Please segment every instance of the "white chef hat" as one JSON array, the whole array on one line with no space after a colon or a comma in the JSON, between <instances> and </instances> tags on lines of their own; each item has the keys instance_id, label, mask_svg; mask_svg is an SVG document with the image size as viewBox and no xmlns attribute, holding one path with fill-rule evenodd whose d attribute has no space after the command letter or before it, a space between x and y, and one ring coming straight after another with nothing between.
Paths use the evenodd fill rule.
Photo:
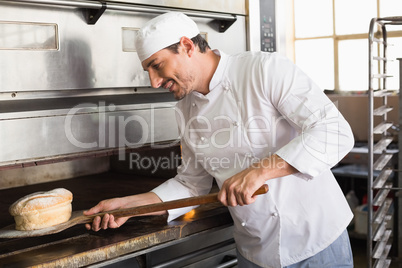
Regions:
<instances>
[{"instance_id":1,"label":"white chef hat","mask_svg":"<svg viewBox=\"0 0 402 268\"><path fill-rule=\"evenodd\" d=\"M135 45L138 56L141 62L145 60L155 53L173 44L178 43L183 36L190 38L197 36L200 32L195 22L181 12L168 12L149 21L138 31L135 41Z\"/></svg>"}]
</instances>

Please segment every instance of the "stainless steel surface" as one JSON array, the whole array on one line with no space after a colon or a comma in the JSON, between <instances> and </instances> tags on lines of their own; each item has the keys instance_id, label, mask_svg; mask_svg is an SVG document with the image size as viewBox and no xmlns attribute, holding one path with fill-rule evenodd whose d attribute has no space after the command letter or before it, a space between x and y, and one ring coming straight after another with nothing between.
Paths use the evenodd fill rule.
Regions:
<instances>
[{"instance_id":1,"label":"stainless steel surface","mask_svg":"<svg viewBox=\"0 0 402 268\"><path fill-rule=\"evenodd\" d=\"M122 11L139 12L143 13L160 14L170 11L181 11L189 16L207 18L229 20L235 19L234 15L227 14L214 12L214 10L200 11L188 10L182 9L182 4L178 7L173 5L172 7L166 7L166 5L160 6L139 5L136 3L113 3L109 1L105 2L95 1L96 2L66 0L62 1L56 0L12 0L8 0L7 3L16 3L21 4L46 6L55 7L70 7L77 8L90 9L94 10L95 14L102 9L101 13L100 13L98 18L91 24L95 24L105 10ZM238 9L237 12L241 12L243 10Z\"/></svg>"},{"instance_id":2,"label":"stainless steel surface","mask_svg":"<svg viewBox=\"0 0 402 268\"><path fill-rule=\"evenodd\" d=\"M70 1L38 0L36 1L0 1L0 22L7 22L2 29L15 39L12 44L20 49L0 49L0 126L0 167L40 160L56 160L61 156L110 149L129 147L137 147L162 142L176 141L179 137L175 121L174 98L166 98L166 90L150 88L148 74L144 72L135 51L123 49L124 29L138 29L147 21L169 6L160 7L142 6L154 14L134 11L130 12L116 10L122 7L129 9L140 8L131 2L123 3L111 2L110 7L94 26L86 23L80 8L95 8L101 2L93 1ZM215 16L227 18L234 17L229 13L216 14L206 1L205 5L208 12L192 9L191 14L212 48L218 48L227 53L237 53L246 50L246 18L242 15L237 15L237 20L225 33L221 33L211 24ZM51 39L58 39L58 49L50 49L26 48L27 44L46 43L45 39L38 29L39 25L55 25L57 29ZM32 26L33 32L26 31L18 25ZM46 6L20 4L24 2L47 4ZM24 40L24 48L19 47L18 40ZM175 8L184 7L176 2ZM68 8L59 8L65 4Z\"/></svg>"},{"instance_id":3,"label":"stainless steel surface","mask_svg":"<svg viewBox=\"0 0 402 268\"><path fill-rule=\"evenodd\" d=\"M201 1L187 0L123 0L115 1L117 0L112 0L108 2L134 3L137 4L142 4L154 6L159 6L180 8L198 10L211 11L224 13L235 14L239 14L246 15L247 9L246 5L246 1L242 0L205 0Z\"/></svg>"},{"instance_id":4,"label":"stainless steel surface","mask_svg":"<svg viewBox=\"0 0 402 268\"><path fill-rule=\"evenodd\" d=\"M399 223L397 228L397 237L398 241L402 241L402 190L399 190L399 192L397 192L398 199L397 204L398 204L397 217L397 222ZM402 58L398 58L399 64L399 87L401 93L402 91ZM399 142L398 147L399 150L398 155L398 168L400 169L402 166L402 142L400 142ZM398 172L397 186L402 189L402 172ZM399 116L398 120L399 126L402 126L402 104L401 106L400 104L398 114L399 112ZM400 260L402 260L402 243L398 243L398 250L397 255ZM398 140L402 141L402 131L398 131ZM399 94L399 103L402 103L402 94Z\"/></svg>"},{"instance_id":5,"label":"stainless steel surface","mask_svg":"<svg viewBox=\"0 0 402 268\"><path fill-rule=\"evenodd\" d=\"M107 9L93 26L88 24L86 9L95 12L104 6L101 1L47 0L0 0L0 187L3 200L11 200L22 192L29 193L43 187L65 187L75 192L73 205L76 210L87 209L103 199L149 191L162 182L153 174L149 178L142 173L133 181L136 176L130 166L130 173L119 174L103 173L116 167L116 162L122 165L129 163L129 159L121 160L131 152L155 152L162 146L173 146L180 152L177 140L179 136L175 122L175 100L163 89L152 89L148 80L148 74L143 71L133 46L135 31L151 18L168 10L181 10L194 19L212 48L218 48L230 54L247 50L246 24L247 14L245 0L211 0L203 1L181 0L170 0L106 1ZM72 228L60 234L33 239L0 242L0 267L4 263L17 263L21 266L89 265L122 267L124 260L144 258L157 264L168 263L172 250L177 253L177 248L187 250L186 257L175 258L191 264L197 258L198 267L210 267L219 264L227 266L234 263L233 259L223 264L216 259L228 251L233 255L232 224L230 215L225 207L200 207L167 225L165 217L147 218L127 222L123 228L93 234L79 228ZM235 21L223 34L216 20ZM229 240L229 245L220 248L221 255L207 249L219 247L224 240ZM0 208L6 216L8 205L3 203ZM13 180L9 187L27 185L23 187L5 189L9 180ZM11 224L12 218L3 217L1 222ZM77 176L90 174L91 180ZM166 168L158 169L167 177ZM193 235L201 238L194 244ZM199 247L195 253L189 245Z\"/></svg>"},{"instance_id":6,"label":"stainless steel surface","mask_svg":"<svg viewBox=\"0 0 402 268\"><path fill-rule=\"evenodd\" d=\"M194 268L217 267L233 267L237 262L235 246L232 235L233 230L233 226L224 226L221 228L213 229L182 238L178 240L169 241L162 244L157 244L151 248L147 248L143 250L117 257L111 260L104 261L100 263L88 266L92 268L107 267L137 267L135 258L141 256L146 256L147 267L190 267ZM229 261L222 263L229 255L231 257Z\"/></svg>"},{"instance_id":7,"label":"stainless steel surface","mask_svg":"<svg viewBox=\"0 0 402 268\"><path fill-rule=\"evenodd\" d=\"M0 22L0 49L13 49L36 50L57 50L59 43L57 38L58 36L58 31L57 24L51 23L26 23L22 22L18 23L12 22Z\"/></svg>"},{"instance_id":8,"label":"stainless steel surface","mask_svg":"<svg viewBox=\"0 0 402 268\"><path fill-rule=\"evenodd\" d=\"M177 9L188 9L192 10L217 12L246 15L245 1L239 0L207 0L200 2L189 0L134 0L123 0L119 1L109 0L107 3L108 9L117 10L121 10L126 7L137 5L144 5L137 11L147 11L153 13L158 13L157 7L162 7L168 9L176 8ZM103 6L101 1L66 0L7 0L7 2L14 3L21 3L33 5L34 4L56 6L76 7L81 8L99 9ZM125 2L125 6L121 4Z\"/></svg>"},{"instance_id":9,"label":"stainless steel surface","mask_svg":"<svg viewBox=\"0 0 402 268\"><path fill-rule=\"evenodd\" d=\"M90 157L67 161L63 161L56 163L37 166L35 165L23 168L12 168L0 171L0 189L6 189L28 185L49 182L55 180L60 180L92 174L97 174L109 171L110 169L110 161L108 157L88 158Z\"/></svg>"},{"instance_id":10,"label":"stainless steel surface","mask_svg":"<svg viewBox=\"0 0 402 268\"><path fill-rule=\"evenodd\" d=\"M177 140L179 136L177 128L173 120L175 119L173 104L164 104L159 107L155 104L149 103L150 109L142 109L127 107L127 111L111 111L109 106L102 106L102 104L88 104L84 105L71 109L56 110L58 115L51 114L54 111L41 111L44 115L19 119L0 120L0 141L0 152L0 165L8 165L12 162L19 162L26 159L38 159L51 156L58 157L59 155L101 150L112 148L135 148L164 141Z\"/></svg>"},{"instance_id":11,"label":"stainless steel surface","mask_svg":"<svg viewBox=\"0 0 402 268\"><path fill-rule=\"evenodd\" d=\"M167 10L182 10L193 18L212 48L218 48L230 55L247 50L245 2L240 0L192 1L157 0L145 1L107 1L107 9L93 26L88 24L84 9L99 10L103 4L99 1L74 1L38 0L0 1L0 186L3 198L6 192L12 194L14 189L7 187L9 180L19 180L9 187L27 184L31 187L57 185L68 188L67 178L72 178L71 187L77 187L75 199L79 200L83 196L92 200L82 208L78 207L84 203L76 202L75 210L85 209L96 204L101 199L136 193L138 186L151 180L132 182L133 174L127 175L127 182L117 182L116 176L102 178L101 174L94 176L99 187L107 196L101 197L91 184L76 176L84 174L97 174L113 168L111 162L129 163L129 153L169 146L178 147L179 134L175 122L175 101L170 93L162 89L151 89L148 74L144 72L132 44L137 30L150 19ZM106 239L97 235L69 237L76 229L66 230L67 239L56 238L49 246L46 242L22 241L35 249L24 249L24 254L19 255L19 250L0 256L0 261L21 261L25 263L34 262L40 266L44 261L36 258L38 249L43 251L40 257L46 257L50 263L76 263L86 265L107 261L117 256L115 264L120 265L119 255L126 257L132 254L152 254L153 246L163 244L162 248L176 243L162 244L172 240L179 240L200 231L210 232L211 228L231 227L232 223L229 214L219 208L217 212L197 210L197 214L182 218L187 223L178 222L168 225L161 219L148 222L144 231L144 223L134 224L134 230L127 223L127 229L114 230L117 235L105 234ZM216 20L235 21L223 34ZM2 245L5 252L9 250L8 245ZM208 239L212 244L219 241ZM19 188L28 191L32 188Z\"/></svg>"},{"instance_id":12,"label":"stainless steel surface","mask_svg":"<svg viewBox=\"0 0 402 268\"><path fill-rule=\"evenodd\" d=\"M203 18L231 20L236 18L236 16L230 14L226 14L198 11L186 10L170 8L158 8L152 7L136 6L120 4L109 4L108 3L107 8L111 10L128 11L138 12L142 12L154 14L162 14L167 12L168 11L180 11L191 17L198 17Z\"/></svg>"},{"instance_id":13,"label":"stainless steel surface","mask_svg":"<svg viewBox=\"0 0 402 268\"><path fill-rule=\"evenodd\" d=\"M387 54L388 41L387 36L387 26L402 24L402 17L395 17L391 18L373 18L370 22L368 41L369 49L369 68L368 72L369 84L368 92L369 102L368 112L369 116L368 157L367 202L368 206L367 229L367 263L368 267L387 267L391 264L391 259L389 255L392 242L391 235L394 231L392 228L380 231L388 222L392 218L389 214L393 214L389 210L393 202L393 198L386 198L389 191L399 189L393 186L393 180L391 177L386 187L375 188L373 181L375 179L374 172L382 170L387 167L394 168L391 161L393 154L387 154L385 149L381 152L382 154L376 161L374 160L375 148L381 147L383 142L390 137L388 130L392 125L388 120L388 111L382 107L388 107L388 96L387 79L389 76L387 72L387 65L390 59ZM374 98L381 99L382 102L380 107L375 107ZM380 134L382 138L375 147L375 134ZM381 123L375 127L374 121L375 116L381 119ZM400 241L395 240L393 244L400 248ZM399 120L401 120L401 114L399 114ZM375 206L379 208L375 211ZM382 112L377 113L378 109ZM381 241L376 243L372 241Z\"/></svg>"},{"instance_id":14,"label":"stainless steel surface","mask_svg":"<svg viewBox=\"0 0 402 268\"><path fill-rule=\"evenodd\" d=\"M136 53L123 52L121 48L121 27L140 26L150 19L151 15L140 15L120 14L116 18L116 14L106 13L97 25L86 25L80 13L70 9L52 9L37 7L16 6L0 2L1 11L0 20L4 21L25 22L51 22L57 24L60 43L60 49L56 51L35 51L27 50L23 51L5 50L0 50L1 66L0 78L2 82L0 86L0 92L10 92L7 99L18 99L19 91L64 90L94 88L105 88L150 86L147 75L142 69Z\"/></svg>"},{"instance_id":15,"label":"stainless steel surface","mask_svg":"<svg viewBox=\"0 0 402 268\"><path fill-rule=\"evenodd\" d=\"M30 4L28 5L37 4L45 5L64 6L70 7L89 8L99 9L103 6L102 5L100 1L85 1L81 0L77 1L61 0L12 0L8 0L5 2L20 4Z\"/></svg>"},{"instance_id":16,"label":"stainless steel surface","mask_svg":"<svg viewBox=\"0 0 402 268\"><path fill-rule=\"evenodd\" d=\"M260 31L261 26L260 25L260 6L259 1L253 0L247 0L248 12L253 15L252 16L248 16L247 19L247 41L248 49L251 51L259 51L261 50L260 39L261 38Z\"/></svg>"},{"instance_id":17,"label":"stainless steel surface","mask_svg":"<svg viewBox=\"0 0 402 268\"><path fill-rule=\"evenodd\" d=\"M369 122L368 153L368 169L367 192L367 201L369 205L372 204L373 199L372 188L372 179L374 175L374 167L373 169L374 161L374 153L373 149L374 145L374 135L372 130L374 129L373 110L374 112L374 95L372 76L372 68L369 68L368 72L369 82L369 88L368 93L369 101L369 105L368 109L369 113ZM367 222L368 220L367 229L367 261L368 267L372 267L372 254L373 246L372 237L373 229L372 231L373 211L369 207L368 212ZM376 24L374 19L370 22L369 43L369 66L373 66L371 60L373 57L372 53L374 48L373 39L374 41L374 28Z\"/></svg>"},{"instance_id":18,"label":"stainless steel surface","mask_svg":"<svg viewBox=\"0 0 402 268\"><path fill-rule=\"evenodd\" d=\"M10 1L0 1L1 14L0 21L5 21L19 23L57 23L60 46L58 51L36 51L26 50L22 51L0 50L1 66L0 78L2 82L0 86L0 92L10 92L9 99L18 98L18 93L22 91L62 90L94 88L108 88L149 87L148 75L143 70L135 52L123 52L122 47L122 27L139 28L148 20L157 15L140 12L126 12L114 10L107 11L95 25L87 25L78 9L48 8L37 6L15 5L8 3ZM207 33L208 39L212 48L218 47L229 53L234 53L246 50L245 16L237 16L237 21L223 35L209 26L210 18L193 17L202 32ZM229 17L234 17L229 14L220 14L216 16ZM224 43L224 39L230 41ZM193 14L198 14L194 10Z\"/></svg>"}]
</instances>

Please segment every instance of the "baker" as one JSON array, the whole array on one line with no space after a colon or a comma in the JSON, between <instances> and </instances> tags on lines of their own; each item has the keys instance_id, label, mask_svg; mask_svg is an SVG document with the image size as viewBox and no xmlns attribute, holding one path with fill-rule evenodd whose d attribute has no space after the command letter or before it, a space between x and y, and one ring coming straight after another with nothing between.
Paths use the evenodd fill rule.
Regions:
<instances>
[{"instance_id":1,"label":"baker","mask_svg":"<svg viewBox=\"0 0 402 268\"><path fill-rule=\"evenodd\" d=\"M149 74L152 87L168 89L178 101L176 108L177 122L181 135L182 163L176 176L147 193L102 201L84 214L89 215L102 211L177 199L206 194L210 191L214 177L220 189L218 198L230 210L234 223L234 235L238 251L238 267L353 267L353 259L348 235L346 229L353 216L346 200L330 169L340 161L353 147L354 141L350 127L336 107L316 84L289 60L275 53L255 52L245 52L235 55L228 55L220 50L212 50L200 35L196 23L181 13L172 12L161 15L151 20L140 29L136 41L136 48L143 67ZM105 215L102 219L98 217L85 228L95 230L120 227L127 219ZM164 211L156 214L168 213L168 222L192 209L191 207ZM266 195L252 197L253 192L265 183L269 184L270 190Z\"/></svg>"}]
</instances>

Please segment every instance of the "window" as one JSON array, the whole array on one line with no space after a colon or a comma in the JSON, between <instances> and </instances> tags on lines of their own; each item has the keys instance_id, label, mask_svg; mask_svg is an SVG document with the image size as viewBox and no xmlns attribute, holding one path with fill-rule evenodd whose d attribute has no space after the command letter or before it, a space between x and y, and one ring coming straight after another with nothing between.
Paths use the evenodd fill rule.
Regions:
<instances>
[{"instance_id":1,"label":"window","mask_svg":"<svg viewBox=\"0 0 402 268\"><path fill-rule=\"evenodd\" d=\"M402 0L293 0L294 8L294 52L296 64L300 67L323 89L339 91L363 91L368 89L368 35L370 20L374 17L381 17L402 16ZM402 58L402 26L392 26L387 26L388 40L394 46L388 47L388 54L390 58ZM397 60L388 64L389 73L396 76L388 79L388 88L399 89L399 66Z\"/></svg>"}]
</instances>

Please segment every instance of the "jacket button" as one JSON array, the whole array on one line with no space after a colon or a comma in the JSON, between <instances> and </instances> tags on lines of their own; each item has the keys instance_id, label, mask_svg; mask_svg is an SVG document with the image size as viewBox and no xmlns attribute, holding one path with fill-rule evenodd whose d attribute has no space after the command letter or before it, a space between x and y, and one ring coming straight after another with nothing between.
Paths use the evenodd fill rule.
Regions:
<instances>
[{"instance_id":1,"label":"jacket button","mask_svg":"<svg viewBox=\"0 0 402 268\"><path fill-rule=\"evenodd\" d=\"M241 224L243 227L247 225L245 224L247 223L243 222Z\"/></svg>"},{"instance_id":2,"label":"jacket button","mask_svg":"<svg viewBox=\"0 0 402 268\"><path fill-rule=\"evenodd\" d=\"M277 211L276 213L275 211L272 215L273 217L277 217L278 215Z\"/></svg>"}]
</instances>

